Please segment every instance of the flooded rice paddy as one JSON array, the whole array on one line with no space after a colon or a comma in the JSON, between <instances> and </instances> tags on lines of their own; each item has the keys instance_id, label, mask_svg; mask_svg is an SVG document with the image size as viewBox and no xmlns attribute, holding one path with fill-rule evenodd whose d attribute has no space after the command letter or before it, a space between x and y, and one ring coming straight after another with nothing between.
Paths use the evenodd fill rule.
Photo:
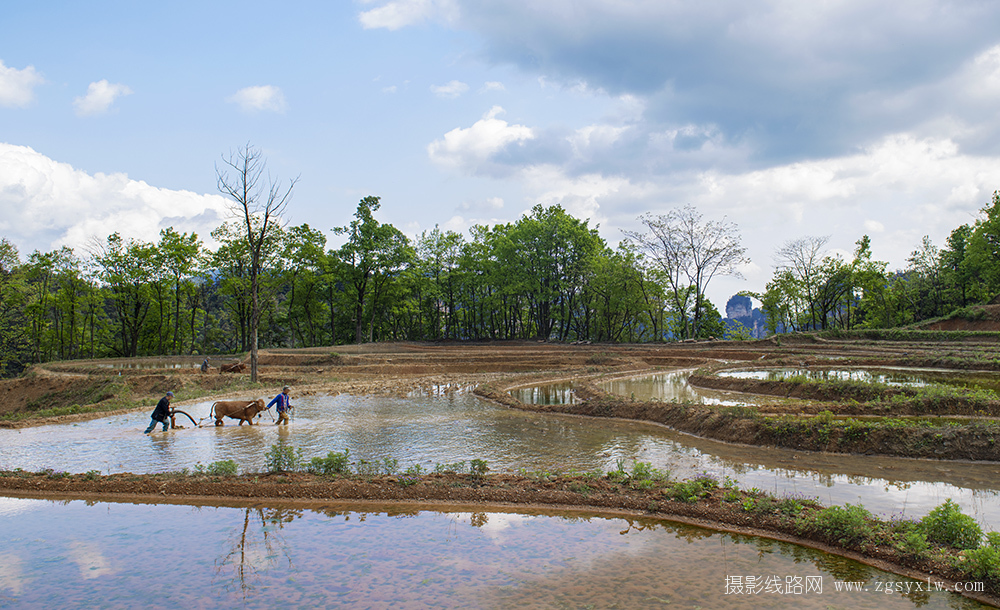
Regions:
<instances>
[{"instance_id":1,"label":"flooded rice paddy","mask_svg":"<svg viewBox=\"0 0 1000 610\"><path fill-rule=\"evenodd\" d=\"M655 424L526 412L494 405L466 392L405 397L309 396L295 399L292 425L277 427L265 413L258 426L223 425L181 429L142 435L150 417L146 411L76 423L0 431L0 468L37 471L46 468L76 473L85 471L151 473L183 470L225 459L235 460L242 471L265 471L265 455L272 445L282 440L302 450L306 459L348 449L352 460L397 459L401 470L416 463L431 471L437 465L483 458L492 471L604 472L641 460L680 479L708 472L721 479L732 476L743 487L816 499L826 504L863 503L871 512L919 517L951 497L988 529L1000 529L1000 464L952 462L806 452L732 445L685 435ZM180 407L198 420L209 415L210 401Z\"/></svg>"},{"instance_id":2,"label":"flooded rice paddy","mask_svg":"<svg viewBox=\"0 0 1000 610\"><path fill-rule=\"evenodd\" d=\"M781 381L796 377L812 381L856 381L866 383L878 383L892 386L909 387L943 386L1000 392L1000 376L991 372L970 372L966 371L904 368L866 369L846 368L770 368L764 369L720 371L717 375L721 377L774 381Z\"/></svg>"},{"instance_id":3,"label":"flooded rice paddy","mask_svg":"<svg viewBox=\"0 0 1000 610\"><path fill-rule=\"evenodd\" d=\"M800 609L851 608L982 608L951 593L918 591L918 582L809 549L753 537L732 535L661 521L552 513L446 512L344 504L312 507L151 505L0 499L0 606L46 608L71 607L131 608L270 607L429 608L783 608L793 605ZM843 582L859 583L859 591L846 591Z\"/></svg>"},{"instance_id":4,"label":"flooded rice paddy","mask_svg":"<svg viewBox=\"0 0 1000 610\"><path fill-rule=\"evenodd\" d=\"M691 385L688 381L691 371L684 370L640 375L632 377L612 379L596 383L598 387L610 393L631 398L638 401L657 401L726 406L764 404L773 404L786 400L769 396L760 396L743 393L700 388Z\"/></svg>"}]
</instances>

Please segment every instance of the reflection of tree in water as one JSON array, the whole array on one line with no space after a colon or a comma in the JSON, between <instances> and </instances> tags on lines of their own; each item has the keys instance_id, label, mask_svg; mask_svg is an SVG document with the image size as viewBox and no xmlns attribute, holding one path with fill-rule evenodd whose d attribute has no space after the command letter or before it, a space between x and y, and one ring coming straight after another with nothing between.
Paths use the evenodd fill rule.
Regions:
<instances>
[{"instance_id":1,"label":"reflection of tree in water","mask_svg":"<svg viewBox=\"0 0 1000 610\"><path fill-rule=\"evenodd\" d=\"M231 582L226 585L227 591L235 591L238 587L245 599L252 590L261 575L275 565L280 554L284 556L288 562L288 568L292 569L292 560L284 541L278 533L285 525L302 516L302 510L273 508L269 509L247 507L244 511L244 517L242 525L234 531L229 544L230 550L226 555L216 561L216 577L221 576L231 568L232 572Z\"/></svg>"}]
</instances>

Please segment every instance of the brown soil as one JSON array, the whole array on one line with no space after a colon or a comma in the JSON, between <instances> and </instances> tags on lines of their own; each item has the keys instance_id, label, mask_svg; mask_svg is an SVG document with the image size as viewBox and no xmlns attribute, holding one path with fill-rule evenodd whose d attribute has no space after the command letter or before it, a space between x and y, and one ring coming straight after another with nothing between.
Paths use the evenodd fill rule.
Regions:
<instances>
[{"instance_id":1,"label":"brown soil","mask_svg":"<svg viewBox=\"0 0 1000 610\"><path fill-rule=\"evenodd\" d=\"M928 330L971 331L1000 331L1000 305L992 301L990 304L973 307L973 311L979 312L981 319L975 320L968 320L961 318L955 318L934 322L920 327Z\"/></svg>"},{"instance_id":2,"label":"brown soil","mask_svg":"<svg viewBox=\"0 0 1000 610\"><path fill-rule=\"evenodd\" d=\"M100 477L94 474L64 475L0 471L0 492L8 496L50 499L79 498L106 501L196 504L204 503L265 502L311 506L347 501L412 504L422 507L518 507L534 509L582 510L652 516L734 533L760 536L786 541L857 560L880 569L921 580L932 578L953 589L954 582L969 579L941 559L918 559L896 550L888 540L875 539L849 549L819 534L803 536L794 519L776 511L748 512L742 508L744 500L759 497L718 487L694 503L670 498L668 482L644 490L605 478L563 477L530 478L511 474L488 475L483 477L456 474L408 475L339 478L301 473L247 474L235 477L174 474L145 475L121 474ZM1000 583L987 582L987 592L966 595L987 604L1000 605ZM806 505L803 514L823 508L816 505Z\"/></svg>"}]
</instances>

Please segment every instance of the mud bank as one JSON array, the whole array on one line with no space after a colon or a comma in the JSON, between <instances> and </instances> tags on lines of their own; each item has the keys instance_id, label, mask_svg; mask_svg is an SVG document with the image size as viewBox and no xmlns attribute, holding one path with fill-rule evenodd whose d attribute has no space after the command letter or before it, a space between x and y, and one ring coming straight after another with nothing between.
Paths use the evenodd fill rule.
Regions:
<instances>
[{"instance_id":1,"label":"mud bank","mask_svg":"<svg viewBox=\"0 0 1000 610\"><path fill-rule=\"evenodd\" d=\"M838 422L818 418L772 417L761 416L757 409L740 407L707 407L699 405L632 401L609 394L590 384L581 384L575 393L583 402L571 405L529 405L516 400L501 387L493 384L484 384L475 390L476 394L511 407L533 411L646 421L662 424L679 431L718 441L801 450L946 460L1000 461L1000 426L994 423L957 426L927 427L907 425L892 425L876 421L856 421Z\"/></svg>"},{"instance_id":2,"label":"mud bank","mask_svg":"<svg viewBox=\"0 0 1000 610\"><path fill-rule=\"evenodd\" d=\"M692 374L687 381L695 387L823 402L828 404L808 404L794 405L795 412L808 413L817 413L822 410L830 410L836 414L851 415L908 416L947 415L1000 417L1000 401L963 396L958 393L931 398L921 396L919 391L908 388L880 388L871 384L832 381L822 382L778 381L737 378L698 374ZM775 404L774 411L789 409Z\"/></svg>"}]
</instances>

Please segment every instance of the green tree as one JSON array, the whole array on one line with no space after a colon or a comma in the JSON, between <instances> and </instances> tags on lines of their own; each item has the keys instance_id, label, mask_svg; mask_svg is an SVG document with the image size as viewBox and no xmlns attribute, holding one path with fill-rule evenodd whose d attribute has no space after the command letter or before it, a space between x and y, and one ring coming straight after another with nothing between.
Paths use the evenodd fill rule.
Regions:
<instances>
[{"instance_id":1,"label":"green tree","mask_svg":"<svg viewBox=\"0 0 1000 610\"><path fill-rule=\"evenodd\" d=\"M157 248L158 262L173 284L173 303L174 307L172 345L171 352L178 355L183 349L183 339L180 333L182 303L187 301L189 309L196 294L192 277L198 265L202 245L196 234L178 233L171 226L160 231L160 241Z\"/></svg>"},{"instance_id":2,"label":"green tree","mask_svg":"<svg viewBox=\"0 0 1000 610\"><path fill-rule=\"evenodd\" d=\"M365 337L366 312L368 325L367 339L373 340L375 319L378 312L379 302L392 275L412 260L413 253L407 238L392 225L379 223L372 214L380 208L380 197L368 196L360 201L353 220L349 226L335 229L336 233L346 233L349 240L337 251L337 257L345 266L352 292L356 343L361 343Z\"/></svg>"},{"instance_id":3,"label":"green tree","mask_svg":"<svg viewBox=\"0 0 1000 610\"><path fill-rule=\"evenodd\" d=\"M93 258L100 277L109 290L120 343L113 344L112 351L122 356L137 357L141 331L151 305L149 278L153 276L154 245L134 240L124 241L117 232L109 236L106 243L98 246Z\"/></svg>"},{"instance_id":4,"label":"green tree","mask_svg":"<svg viewBox=\"0 0 1000 610\"><path fill-rule=\"evenodd\" d=\"M30 357L30 339L26 330L27 326L25 312L27 289L24 280L20 258L16 247L5 238L0 238L0 375L9 376L20 372Z\"/></svg>"}]
</instances>

